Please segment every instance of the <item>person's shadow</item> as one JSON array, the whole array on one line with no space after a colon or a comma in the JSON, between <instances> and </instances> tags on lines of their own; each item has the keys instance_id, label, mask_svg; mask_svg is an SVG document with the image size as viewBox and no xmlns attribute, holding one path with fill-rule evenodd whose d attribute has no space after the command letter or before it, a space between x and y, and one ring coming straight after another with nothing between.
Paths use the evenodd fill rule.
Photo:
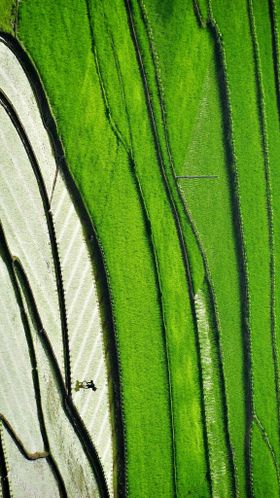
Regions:
<instances>
[{"instance_id":1,"label":"person's shadow","mask_svg":"<svg viewBox=\"0 0 280 498\"><path fill-rule=\"evenodd\" d=\"M97 389L96 385L94 384L93 380L87 381L82 381L82 382L77 380L76 383L75 387L75 391L77 392L81 389L91 389L92 391L96 391Z\"/></svg>"}]
</instances>

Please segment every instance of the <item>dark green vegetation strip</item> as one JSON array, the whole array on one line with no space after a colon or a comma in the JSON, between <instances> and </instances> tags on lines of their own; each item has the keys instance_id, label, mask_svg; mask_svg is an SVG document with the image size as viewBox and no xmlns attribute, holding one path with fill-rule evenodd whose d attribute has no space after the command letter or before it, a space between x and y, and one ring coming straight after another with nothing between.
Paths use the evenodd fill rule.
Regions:
<instances>
[{"instance_id":1,"label":"dark green vegetation strip","mask_svg":"<svg viewBox=\"0 0 280 498\"><path fill-rule=\"evenodd\" d=\"M0 0L0 29L8 33L16 34L17 30L18 12L18 8L19 0Z\"/></svg>"}]
</instances>

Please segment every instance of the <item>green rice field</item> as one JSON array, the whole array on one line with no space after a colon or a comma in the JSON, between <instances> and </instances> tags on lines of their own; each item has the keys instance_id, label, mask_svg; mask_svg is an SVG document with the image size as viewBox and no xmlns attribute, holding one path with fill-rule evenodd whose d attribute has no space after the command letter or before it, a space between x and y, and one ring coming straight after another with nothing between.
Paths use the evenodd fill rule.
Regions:
<instances>
[{"instance_id":1,"label":"green rice field","mask_svg":"<svg viewBox=\"0 0 280 498\"><path fill-rule=\"evenodd\" d=\"M131 498L276 498L280 496L280 136L280 5L278 0L210 0L0 0L0 301L1 379L0 410L0 496L4 498L102 497Z\"/></svg>"}]
</instances>

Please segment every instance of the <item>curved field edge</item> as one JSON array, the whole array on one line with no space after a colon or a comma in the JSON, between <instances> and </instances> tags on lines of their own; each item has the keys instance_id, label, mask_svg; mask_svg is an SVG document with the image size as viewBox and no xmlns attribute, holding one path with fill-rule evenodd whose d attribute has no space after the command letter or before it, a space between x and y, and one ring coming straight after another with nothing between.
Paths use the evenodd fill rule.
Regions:
<instances>
[{"instance_id":1,"label":"curved field edge","mask_svg":"<svg viewBox=\"0 0 280 498\"><path fill-rule=\"evenodd\" d=\"M107 335L106 342L108 341L109 345L108 347L110 359L110 371L114 380L114 389L113 393L115 414L114 419L117 429L115 435L118 442L115 444L117 457L115 464L118 470L116 479L122 480L122 473L121 473L123 457L121 456L123 445L122 416L120 414L120 397L118 387L118 369L115 350L114 349L114 338L112 335L111 309L105 271L102 257L102 253L89 217L82 201L78 190L68 170L64 156L62 146L56 131L56 126L49 109L48 103L38 76L29 58L15 39L2 32L1 37L14 52L21 62L23 66L35 94L42 119L47 130L54 150L56 161L62 172L75 203L83 223L86 238L90 253L99 278L98 283L100 296L102 296L102 310L104 315L105 331ZM118 483L117 486L123 488L123 484Z\"/></svg>"},{"instance_id":2,"label":"curved field edge","mask_svg":"<svg viewBox=\"0 0 280 498\"><path fill-rule=\"evenodd\" d=\"M115 169L112 173L114 182L118 182L117 190L121 188L129 201L132 212L128 211L123 199L115 198L116 193L112 187L107 192L111 201L111 213L97 211L94 199L90 199L89 190L98 180L98 168L104 164L104 158L99 167L93 157L92 160L97 168L93 176L91 164L88 171L75 171L85 198L86 191L88 207L99 233L106 256L107 263L110 269L110 277L118 335L122 342L120 349L122 353L121 361L122 365L123 385L126 392L124 399L126 420L129 416L130 421L126 427L128 444L126 457L129 461L129 489L133 494L136 485L143 486L144 491L160 484L159 494L170 488L169 480L172 481L170 450L170 429L167 414L166 391L167 381L165 367L162 363L163 349L162 327L158 314L159 304L150 257L147 247L146 236L146 228L143 223L143 216L138 206L138 201L134 182L131 178L126 156L112 135L108 137L112 144L115 152ZM148 431L152 438L158 439L158 444L152 449L147 447L140 451L139 442L144 444L144 431ZM146 478L135 477L142 466L136 463L143 459L146 463ZM66 140L66 153L71 153L71 137ZM116 294L117 282L121 281L122 294ZM129 237L123 230L123 225L131 227ZM106 201L106 192L101 192L100 202ZM108 228L115 237L108 242ZM148 380L145 373L148 361L150 370ZM107 177L103 176L102 190L106 187ZM139 353L136 357L131 355L137 345ZM61 107L53 104L53 110L64 111ZM138 274L139 263L141 265L144 277ZM91 128L92 140L96 139L95 130ZM126 255L119 250L124 248L124 234L125 240ZM121 316L119 310L125 307L126 312ZM126 338L119 335L121 330L123 334L126 327ZM154 396L155 389L159 395L156 400ZM99 107L99 89L96 98ZM93 66L90 62L89 71L93 71ZM129 288L124 289L124 283L129 284ZM135 372L133 380L131 376L131 371ZM147 352L150 358L155 360L149 362ZM156 455L161 451L161 459ZM36 62L39 68L41 59ZM160 430L162 426L166 427L165 431ZM138 409L142 405L142 414ZM48 75L40 69L41 74ZM165 483L162 477L165 472ZM115 210L119 214L117 220ZM150 413L158 414L150 417ZM152 470L147 473L147 467ZM47 88L49 95L51 90ZM144 342L144 332L146 337Z\"/></svg>"}]
</instances>

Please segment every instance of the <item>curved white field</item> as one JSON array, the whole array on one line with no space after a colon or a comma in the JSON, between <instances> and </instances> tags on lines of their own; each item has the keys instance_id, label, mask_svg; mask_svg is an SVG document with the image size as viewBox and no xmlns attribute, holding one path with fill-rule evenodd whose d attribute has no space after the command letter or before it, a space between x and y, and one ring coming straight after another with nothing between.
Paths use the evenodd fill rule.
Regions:
<instances>
[{"instance_id":1,"label":"curved white field","mask_svg":"<svg viewBox=\"0 0 280 498\"><path fill-rule=\"evenodd\" d=\"M109 399L107 375L104 358L102 332L96 287L88 250L83 236L82 225L74 207L69 193L65 188L63 178L59 174L54 190L52 202L52 208L61 258L69 332L73 391L73 399L91 435L103 465L109 488L113 492L113 464L112 427L110 421ZM96 392L81 389L75 392L76 381L93 380L97 388Z\"/></svg>"},{"instance_id":2,"label":"curved white field","mask_svg":"<svg viewBox=\"0 0 280 498\"><path fill-rule=\"evenodd\" d=\"M40 113L33 92L26 75L14 54L0 38L0 87L14 107L21 121L24 125L25 131L31 143L36 156L40 159L40 167L46 186L47 191L50 196L56 170L56 165L49 140L41 137L46 137L46 131L43 125Z\"/></svg>"},{"instance_id":3,"label":"curved white field","mask_svg":"<svg viewBox=\"0 0 280 498\"><path fill-rule=\"evenodd\" d=\"M0 400L0 413L9 421L15 432L20 438L26 449L31 453L38 451L44 451L44 447L37 415L37 408L32 378L32 367L24 330L21 319L20 312L7 268L0 255L0 280L1 284L0 307L0 335L1 339L0 354L1 379Z\"/></svg>"},{"instance_id":4,"label":"curved white field","mask_svg":"<svg viewBox=\"0 0 280 498\"><path fill-rule=\"evenodd\" d=\"M17 113L37 159L51 205L63 279L70 348L73 400L86 426L101 460L110 493L113 497L113 443L108 384L101 324L96 289L89 255L83 235L81 223L59 170L55 184L56 166L48 135L43 125L31 86L17 58L0 39L0 89L8 98ZM64 371L63 346L57 288L53 258L45 213L37 182L28 155L14 126L4 108L0 104L0 218L11 253L19 259L27 275L43 324L51 343L63 375ZM49 361L35 330L32 328L38 367L43 409L51 450L58 464L62 466L62 472L70 496L98 497L95 480L79 441L61 407L61 399ZM4 344L4 334L10 333L0 358L0 370L6 372L5 380L1 376L0 412L5 405L7 417L26 444L28 451L43 451L39 436L28 438L31 419L34 431L39 427L36 417L31 370L12 388L13 396L9 397L14 369L22 364L27 371L25 338L21 323L9 319L8 313L4 313L7 323L1 331L1 348ZM0 297L6 300L3 305L17 309L17 304L5 279L1 278ZM74 390L76 381L92 380L96 383L97 390ZM23 415L23 406L27 404L30 399L27 419ZM18 346L11 347L14 332L19 340ZM43 498L53 497L50 490ZM18 476L18 482L25 477Z\"/></svg>"},{"instance_id":5,"label":"curved white field","mask_svg":"<svg viewBox=\"0 0 280 498\"><path fill-rule=\"evenodd\" d=\"M43 324L47 331L54 347L60 365L63 370L63 353L59 307L53 259L47 226L41 198L36 179L25 150L14 126L5 110L0 105L0 219L5 231L12 254L19 258L25 269L32 289L36 297L37 304Z\"/></svg>"},{"instance_id":6,"label":"curved white field","mask_svg":"<svg viewBox=\"0 0 280 498\"><path fill-rule=\"evenodd\" d=\"M38 364L40 366L38 369L43 412L45 417L46 427L52 455L57 463L60 472L63 478L67 493L68 498L98 498L99 494L95 478L91 469L87 458L73 428L69 422L61 406L61 397L54 374L41 342L30 320L29 322L35 346ZM52 494L47 494L45 498L52 498ZM25 303L25 299L23 293L22 295Z\"/></svg>"}]
</instances>

